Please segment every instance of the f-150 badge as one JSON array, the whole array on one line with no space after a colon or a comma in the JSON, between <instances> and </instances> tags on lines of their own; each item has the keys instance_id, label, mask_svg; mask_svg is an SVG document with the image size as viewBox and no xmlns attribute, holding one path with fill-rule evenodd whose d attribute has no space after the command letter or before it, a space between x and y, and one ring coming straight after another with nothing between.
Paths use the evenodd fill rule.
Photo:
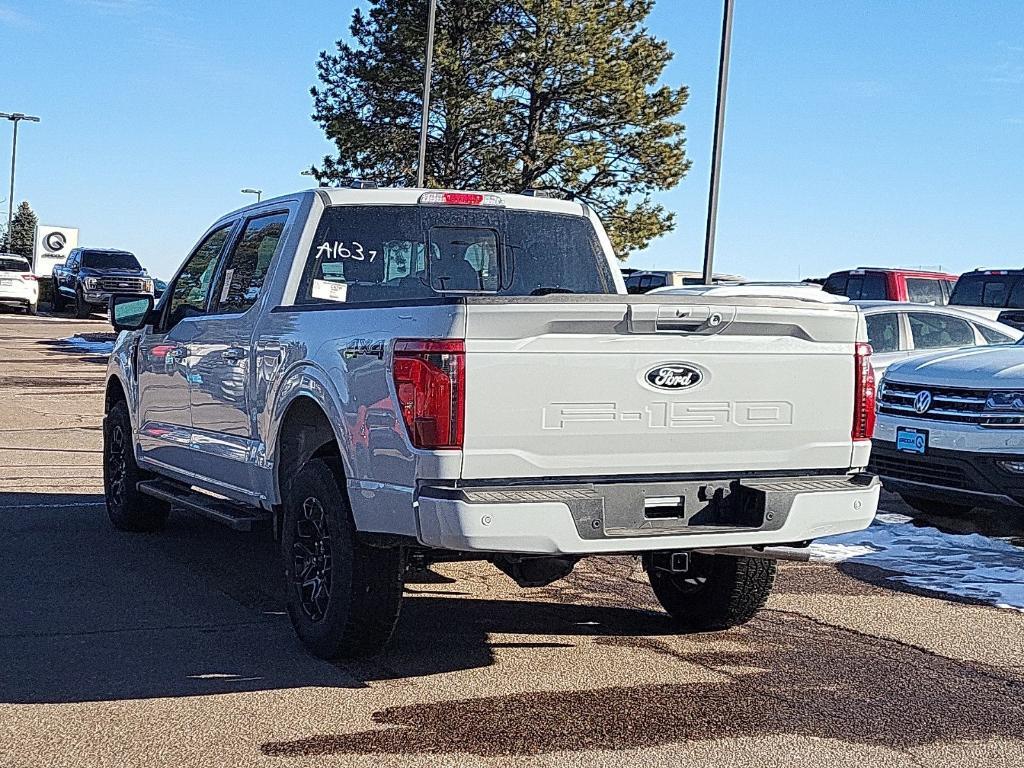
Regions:
<instances>
[{"instance_id":1,"label":"f-150 badge","mask_svg":"<svg viewBox=\"0 0 1024 768\"><path fill-rule=\"evenodd\" d=\"M699 385L703 378L702 371L692 366L681 363L662 363L647 371L645 377L647 382L655 388L667 390L678 390L690 388Z\"/></svg>"}]
</instances>

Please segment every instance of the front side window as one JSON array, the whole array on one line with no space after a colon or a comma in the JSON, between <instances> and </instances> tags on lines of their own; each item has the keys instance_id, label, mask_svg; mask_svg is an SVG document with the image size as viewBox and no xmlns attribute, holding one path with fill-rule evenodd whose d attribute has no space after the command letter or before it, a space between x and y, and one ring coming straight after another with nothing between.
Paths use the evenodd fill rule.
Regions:
<instances>
[{"instance_id":1,"label":"front side window","mask_svg":"<svg viewBox=\"0 0 1024 768\"><path fill-rule=\"evenodd\" d=\"M908 314L911 333L915 349L928 349L950 347L972 346L976 343L972 325L962 318L936 313L920 313L912 312Z\"/></svg>"},{"instance_id":2,"label":"front side window","mask_svg":"<svg viewBox=\"0 0 1024 768\"><path fill-rule=\"evenodd\" d=\"M909 301L915 303L941 305L945 303L942 288L941 281L924 278L907 278L906 283Z\"/></svg>"},{"instance_id":3,"label":"front side window","mask_svg":"<svg viewBox=\"0 0 1024 768\"><path fill-rule=\"evenodd\" d=\"M225 313L242 313L249 309L256 301L260 293L270 264L281 238L287 218L287 212L250 219L229 258L222 278L218 301L217 311Z\"/></svg>"},{"instance_id":4,"label":"front side window","mask_svg":"<svg viewBox=\"0 0 1024 768\"><path fill-rule=\"evenodd\" d=\"M386 302L469 294L528 296L556 292L579 293L615 293L615 288L609 265L592 225L584 217L553 213L469 206L335 206L324 211L308 255L304 277L296 301L301 304L329 301L351 303Z\"/></svg>"},{"instance_id":5,"label":"front side window","mask_svg":"<svg viewBox=\"0 0 1024 768\"><path fill-rule=\"evenodd\" d=\"M891 312L866 315L868 340L875 353L886 353L899 351L899 325L897 313Z\"/></svg>"},{"instance_id":6,"label":"front side window","mask_svg":"<svg viewBox=\"0 0 1024 768\"><path fill-rule=\"evenodd\" d=\"M200 244L189 258L173 284L166 316L165 330L169 330L184 318L205 314L208 294L213 281L218 258L231 231L233 225L229 224L210 233Z\"/></svg>"}]
</instances>

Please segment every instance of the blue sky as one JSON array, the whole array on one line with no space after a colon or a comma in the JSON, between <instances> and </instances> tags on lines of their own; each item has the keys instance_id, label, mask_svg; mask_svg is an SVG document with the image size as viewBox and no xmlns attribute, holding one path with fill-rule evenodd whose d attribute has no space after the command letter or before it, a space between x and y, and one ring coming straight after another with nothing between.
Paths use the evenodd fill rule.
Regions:
<instances>
[{"instance_id":1,"label":"blue sky","mask_svg":"<svg viewBox=\"0 0 1024 768\"><path fill-rule=\"evenodd\" d=\"M1021 265L1024 230L1024 4L1018 0L798 2L794 0L736 0L716 267L758 278L793 279L860 264L931 265L957 272L981 265ZM254 185L273 195L308 186L299 172L331 149L310 117L315 55L346 33L353 2L173 2L169 0L0 0L0 110L40 114L43 122L20 129L16 200L29 199L44 223L80 226L83 244L131 248L158 274L167 278L211 220L247 201L238 189ZM699 268L703 245L721 2L659 0L649 25L676 53L664 80L691 87L691 100L683 114L693 168L678 188L659 197L677 216L677 229L629 260L634 267ZM6 198L10 123L0 124L0 198Z\"/></svg>"}]
</instances>

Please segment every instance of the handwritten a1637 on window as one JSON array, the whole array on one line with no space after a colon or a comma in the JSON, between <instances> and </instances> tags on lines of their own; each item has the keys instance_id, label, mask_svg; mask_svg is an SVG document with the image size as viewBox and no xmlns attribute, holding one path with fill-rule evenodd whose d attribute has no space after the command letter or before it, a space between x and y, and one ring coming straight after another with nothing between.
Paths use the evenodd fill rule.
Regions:
<instances>
[{"instance_id":1,"label":"handwritten a1637 on window","mask_svg":"<svg viewBox=\"0 0 1024 768\"><path fill-rule=\"evenodd\" d=\"M356 261L367 261L372 263L378 254L377 250L366 249L359 241L326 241L317 247L316 260L335 261L350 259Z\"/></svg>"}]
</instances>

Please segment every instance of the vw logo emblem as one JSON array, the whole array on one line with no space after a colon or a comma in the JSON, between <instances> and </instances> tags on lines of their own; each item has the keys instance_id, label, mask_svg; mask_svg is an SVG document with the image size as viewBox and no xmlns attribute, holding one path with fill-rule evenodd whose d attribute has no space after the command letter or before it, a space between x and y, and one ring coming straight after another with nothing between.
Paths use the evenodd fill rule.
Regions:
<instances>
[{"instance_id":1,"label":"vw logo emblem","mask_svg":"<svg viewBox=\"0 0 1024 768\"><path fill-rule=\"evenodd\" d=\"M914 400L913 407L915 412L919 414L924 414L930 409L932 402L932 396L930 392L922 389L917 395Z\"/></svg>"},{"instance_id":2,"label":"vw logo emblem","mask_svg":"<svg viewBox=\"0 0 1024 768\"><path fill-rule=\"evenodd\" d=\"M53 252L59 252L66 246L66 238L64 234L60 232L49 232L44 239L44 245L47 250Z\"/></svg>"}]
</instances>

